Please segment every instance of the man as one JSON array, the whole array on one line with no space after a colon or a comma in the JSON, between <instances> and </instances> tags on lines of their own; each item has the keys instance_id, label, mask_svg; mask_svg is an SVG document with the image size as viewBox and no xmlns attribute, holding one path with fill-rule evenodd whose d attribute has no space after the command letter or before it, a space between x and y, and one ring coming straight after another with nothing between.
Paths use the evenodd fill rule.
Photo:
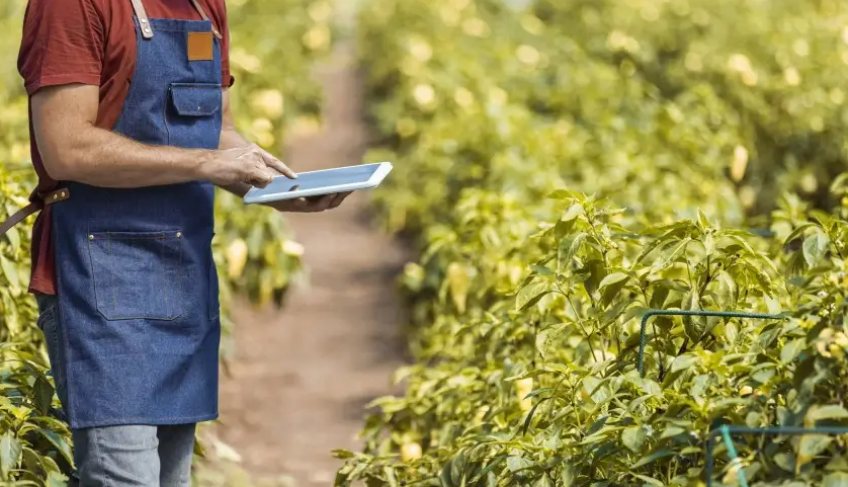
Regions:
<instances>
[{"instance_id":1,"label":"man","mask_svg":"<svg viewBox=\"0 0 848 487\"><path fill-rule=\"evenodd\" d=\"M40 180L31 206L10 221L41 209L33 233L31 292L36 295L41 311L39 323L45 334L58 393L73 434L76 467L82 486L188 486L196 423L217 418L219 322L218 279L211 252L214 185L242 196L252 186L265 186L277 174L296 177L287 166L237 133L230 114L227 90L234 82L228 63L228 34L225 0L29 0L25 18L18 67L29 95L32 159ZM339 206L347 193L316 199L278 203L276 210L314 213Z\"/></svg>"}]
</instances>

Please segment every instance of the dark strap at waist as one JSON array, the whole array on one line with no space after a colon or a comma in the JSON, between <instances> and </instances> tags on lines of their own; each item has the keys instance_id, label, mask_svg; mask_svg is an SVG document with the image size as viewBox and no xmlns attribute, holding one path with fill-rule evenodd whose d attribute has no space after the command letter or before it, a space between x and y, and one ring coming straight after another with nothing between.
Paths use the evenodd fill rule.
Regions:
<instances>
[{"instance_id":1,"label":"dark strap at waist","mask_svg":"<svg viewBox=\"0 0 848 487\"><path fill-rule=\"evenodd\" d=\"M70 197L70 191L66 188L62 188L48 193L38 201L29 204L12 215L0 225L0 238L13 227L24 220L31 215L39 211L44 207L59 201L65 200Z\"/></svg>"}]
</instances>

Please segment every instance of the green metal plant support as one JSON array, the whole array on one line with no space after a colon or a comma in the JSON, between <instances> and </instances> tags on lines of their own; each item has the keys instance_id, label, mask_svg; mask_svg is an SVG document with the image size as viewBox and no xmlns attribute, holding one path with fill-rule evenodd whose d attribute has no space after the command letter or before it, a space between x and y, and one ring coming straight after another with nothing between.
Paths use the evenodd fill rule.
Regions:
<instances>
[{"instance_id":1,"label":"green metal plant support","mask_svg":"<svg viewBox=\"0 0 848 487\"><path fill-rule=\"evenodd\" d=\"M741 312L727 311L682 310L648 310L643 316L641 321L640 336L640 343L638 355L638 369L640 377L644 377L644 352L647 341L646 330L648 322L652 316L690 316L713 317L740 318L774 320L780 320L785 318L785 315L781 315Z\"/></svg>"},{"instance_id":2,"label":"green metal plant support","mask_svg":"<svg viewBox=\"0 0 848 487\"><path fill-rule=\"evenodd\" d=\"M715 440L719 436L723 439L731 464L739 464L737 478L741 487L749 487L736 450L731 435L735 434L744 435L784 435L793 436L809 434L820 434L837 435L848 434L848 427L816 427L812 428L794 427L771 427L753 428L742 426L724 425L710 432L707 449L705 474L707 487L711 487L714 470L714 456Z\"/></svg>"}]
</instances>

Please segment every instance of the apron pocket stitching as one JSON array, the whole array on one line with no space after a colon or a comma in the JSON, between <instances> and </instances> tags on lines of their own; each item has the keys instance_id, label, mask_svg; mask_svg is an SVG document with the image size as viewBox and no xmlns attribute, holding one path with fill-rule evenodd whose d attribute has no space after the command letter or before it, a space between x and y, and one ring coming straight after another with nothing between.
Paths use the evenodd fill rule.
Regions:
<instances>
[{"instance_id":1,"label":"apron pocket stitching","mask_svg":"<svg viewBox=\"0 0 848 487\"><path fill-rule=\"evenodd\" d=\"M182 240L179 230L154 232L106 232L90 233L88 237L94 290L94 303L97 310L107 321L114 321L142 319L172 321L180 317L183 313L180 300L170 299L169 295L174 288L179 289L182 278Z\"/></svg>"}]
</instances>

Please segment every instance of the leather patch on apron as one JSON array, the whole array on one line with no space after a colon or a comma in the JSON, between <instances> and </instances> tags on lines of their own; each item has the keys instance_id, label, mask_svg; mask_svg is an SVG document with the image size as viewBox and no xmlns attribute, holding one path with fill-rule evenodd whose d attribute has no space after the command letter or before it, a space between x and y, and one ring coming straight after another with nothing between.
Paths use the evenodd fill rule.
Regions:
<instances>
[{"instance_id":1,"label":"leather patch on apron","mask_svg":"<svg viewBox=\"0 0 848 487\"><path fill-rule=\"evenodd\" d=\"M213 48L213 32L188 32L188 57L189 61L210 61L214 59Z\"/></svg>"}]
</instances>

